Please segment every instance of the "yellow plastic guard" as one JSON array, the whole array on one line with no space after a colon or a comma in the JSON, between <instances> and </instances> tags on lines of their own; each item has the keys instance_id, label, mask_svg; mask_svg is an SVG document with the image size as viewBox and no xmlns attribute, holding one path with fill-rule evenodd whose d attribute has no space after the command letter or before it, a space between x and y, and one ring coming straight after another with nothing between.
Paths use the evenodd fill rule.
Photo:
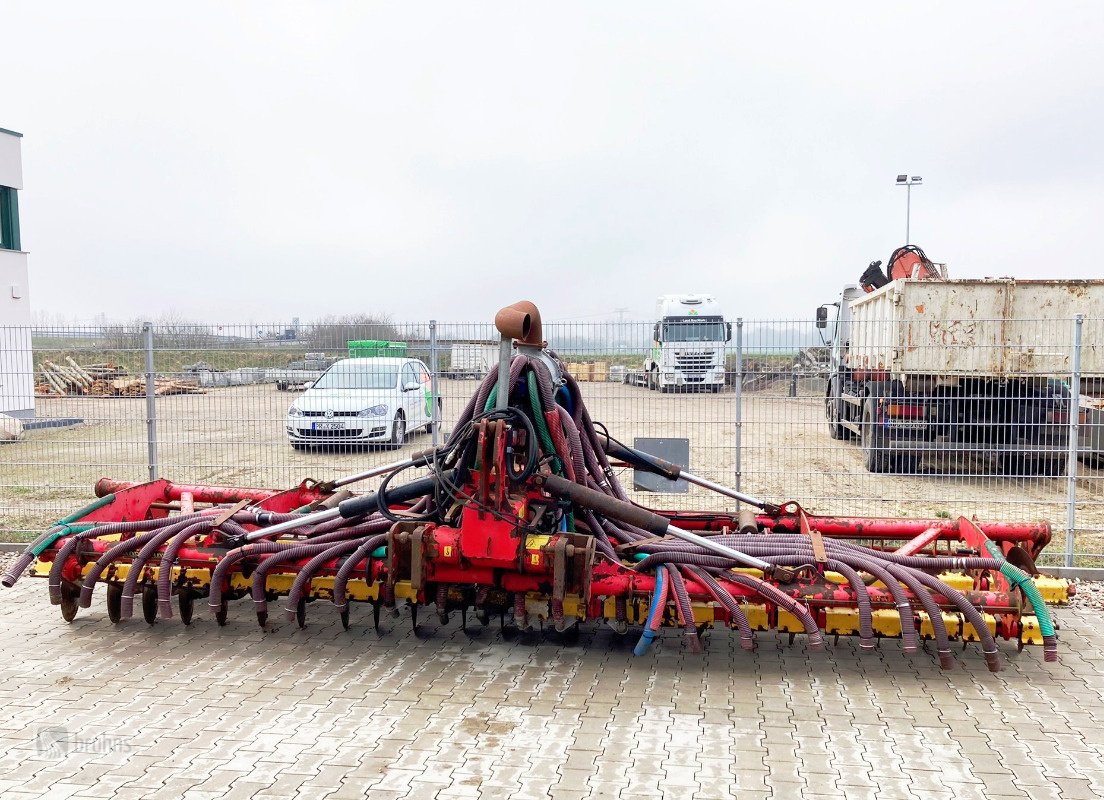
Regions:
<instances>
[{"instance_id":1,"label":"yellow plastic guard","mask_svg":"<svg viewBox=\"0 0 1104 800\"><path fill-rule=\"evenodd\" d=\"M954 613L942 612L941 615L949 637L953 639L960 635L961 628L961 619L960 615ZM925 639L934 639L934 631L930 617L925 611L918 611L917 613L920 623L919 629L921 637Z\"/></svg>"},{"instance_id":2,"label":"yellow plastic guard","mask_svg":"<svg viewBox=\"0 0 1104 800\"><path fill-rule=\"evenodd\" d=\"M714 622L715 618L714 608L712 603L698 603L696 602L691 604L695 624L710 624Z\"/></svg>"},{"instance_id":3,"label":"yellow plastic guard","mask_svg":"<svg viewBox=\"0 0 1104 800\"><path fill-rule=\"evenodd\" d=\"M968 622L964 622L963 631L963 638L967 641L973 642L980 641L980 637L972 624ZM996 618L994 615L982 612L982 615L986 625L991 633L995 634L996 630Z\"/></svg>"},{"instance_id":4,"label":"yellow plastic guard","mask_svg":"<svg viewBox=\"0 0 1104 800\"><path fill-rule=\"evenodd\" d=\"M1044 643L1037 617L1033 616L1023 616L1020 621L1021 625L1020 641L1027 645L1041 645Z\"/></svg>"},{"instance_id":5,"label":"yellow plastic guard","mask_svg":"<svg viewBox=\"0 0 1104 800\"><path fill-rule=\"evenodd\" d=\"M740 603L741 607L745 614L750 627L754 630L765 631L769 629L767 609L765 604Z\"/></svg>"},{"instance_id":6,"label":"yellow plastic guard","mask_svg":"<svg viewBox=\"0 0 1104 800\"><path fill-rule=\"evenodd\" d=\"M825 633L832 634L851 635L859 632L859 616L857 608L837 607L827 607L825 611Z\"/></svg>"},{"instance_id":7,"label":"yellow plastic guard","mask_svg":"<svg viewBox=\"0 0 1104 800\"><path fill-rule=\"evenodd\" d=\"M896 610L890 609L875 609L872 614L872 626L876 635L886 637L900 637L901 633L901 620Z\"/></svg>"},{"instance_id":8,"label":"yellow plastic guard","mask_svg":"<svg viewBox=\"0 0 1104 800\"><path fill-rule=\"evenodd\" d=\"M565 616L569 617L573 616L579 618L584 618L585 614L580 599L577 595L568 595L564 597L563 608Z\"/></svg>"},{"instance_id":9,"label":"yellow plastic guard","mask_svg":"<svg viewBox=\"0 0 1104 800\"><path fill-rule=\"evenodd\" d=\"M777 629L779 632L800 633L805 633L805 627L798 618L783 609L779 608L777 615Z\"/></svg>"},{"instance_id":10,"label":"yellow plastic guard","mask_svg":"<svg viewBox=\"0 0 1104 800\"><path fill-rule=\"evenodd\" d=\"M962 591L971 591L974 587L974 579L969 575L959 572L945 572L938 575L938 579L955 589Z\"/></svg>"},{"instance_id":11,"label":"yellow plastic guard","mask_svg":"<svg viewBox=\"0 0 1104 800\"><path fill-rule=\"evenodd\" d=\"M1041 575L1032 578L1045 603L1056 605L1067 605L1069 601L1069 580Z\"/></svg>"},{"instance_id":12,"label":"yellow plastic guard","mask_svg":"<svg viewBox=\"0 0 1104 800\"><path fill-rule=\"evenodd\" d=\"M626 603L627 621L630 624L642 624L646 618L648 609L647 603L630 601ZM608 620L616 620L616 599L610 596L605 599L603 606L603 617Z\"/></svg>"}]
</instances>

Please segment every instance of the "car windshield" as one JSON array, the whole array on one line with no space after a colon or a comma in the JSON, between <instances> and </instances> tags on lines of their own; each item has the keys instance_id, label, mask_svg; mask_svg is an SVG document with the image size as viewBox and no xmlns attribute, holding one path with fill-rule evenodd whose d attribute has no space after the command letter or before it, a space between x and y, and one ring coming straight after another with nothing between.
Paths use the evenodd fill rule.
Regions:
<instances>
[{"instance_id":1,"label":"car windshield","mask_svg":"<svg viewBox=\"0 0 1104 800\"><path fill-rule=\"evenodd\" d=\"M663 341L670 342L713 342L724 341L726 337L724 322L704 319L697 319L692 321L663 322Z\"/></svg>"},{"instance_id":2,"label":"car windshield","mask_svg":"<svg viewBox=\"0 0 1104 800\"><path fill-rule=\"evenodd\" d=\"M334 365L315 382L314 388L323 389L390 389L396 386L399 366L381 364L370 358L356 361L342 362Z\"/></svg>"}]
</instances>

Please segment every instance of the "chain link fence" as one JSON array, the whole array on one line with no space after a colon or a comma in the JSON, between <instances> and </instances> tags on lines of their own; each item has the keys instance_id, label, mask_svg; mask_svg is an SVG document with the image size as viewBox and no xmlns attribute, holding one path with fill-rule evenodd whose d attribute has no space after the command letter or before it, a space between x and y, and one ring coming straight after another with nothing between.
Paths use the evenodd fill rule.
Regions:
<instances>
[{"instance_id":1,"label":"chain link fence","mask_svg":"<svg viewBox=\"0 0 1104 800\"><path fill-rule=\"evenodd\" d=\"M816 321L738 320L703 338L660 330L664 344L656 347L654 323L551 323L543 335L580 382L591 416L627 444L642 439L686 453L691 471L770 501L793 500L818 513L1050 521L1055 534L1046 562L1104 567L1104 375L1077 366L1098 364L1097 342L1104 342L1104 319L1010 321L938 321L923 334L888 325L852 331L833 348L832 329L818 329ZM99 477L135 482L162 476L176 483L284 487L307 479L328 480L395 460L446 435L498 355L497 334L491 325L426 322L278 326L234 325L146 325L49 328L0 328L0 410L24 418L22 435L0 445L0 540L23 541L87 502ZM695 487L636 488L630 470L620 476L637 501L659 508L724 508L730 501ZM930 365L928 377L898 383L876 354ZM995 361L1014 357L1017 364L1001 363L1003 382L984 378ZM349 370L374 374L367 385ZM421 361L404 372L402 358ZM4 431L18 426L1 417ZM1015 354L999 343L1013 340Z\"/></svg>"}]
</instances>

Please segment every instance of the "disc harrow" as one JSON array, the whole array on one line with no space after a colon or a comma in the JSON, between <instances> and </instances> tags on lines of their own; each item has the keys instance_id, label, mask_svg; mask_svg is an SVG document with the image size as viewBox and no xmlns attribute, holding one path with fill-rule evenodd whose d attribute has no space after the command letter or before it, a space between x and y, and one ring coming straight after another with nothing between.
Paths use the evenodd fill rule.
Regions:
<instances>
[{"instance_id":1,"label":"disc harrow","mask_svg":"<svg viewBox=\"0 0 1104 800\"><path fill-rule=\"evenodd\" d=\"M600 621L622 636L637 632L636 654L645 655L664 626L680 629L687 649L701 651L704 633L718 624L735 630L741 648L754 651L757 632L771 630L803 637L809 650L823 649L826 637L857 636L861 650L875 648L880 637L900 638L905 653L915 653L931 641L941 669L955 666L951 642L978 642L988 669L1000 670L999 640L1042 646L1045 660L1057 659L1057 634L1047 604L1064 605L1073 590L1066 581L1041 575L1034 562L1051 537L1049 523L978 522L970 519L897 519L815 515L793 502L771 503L708 480L621 443L591 419L578 384L542 338L539 314L530 302L502 309L495 324L516 345L510 362L484 378L443 447L327 483L307 481L289 490L183 485L162 480L133 484L102 479L94 488L98 499L41 534L0 579L9 588L26 572L47 579L50 600L68 622L93 602L97 585L105 584L109 620L120 625L139 607L147 624L175 617L190 625L196 605L206 605L221 626L249 600L261 627L279 612L303 627L315 602L332 606L348 629L353 604L369 604L377 631L384 608L393 614L406 607L416 631L420 607L429 606L444 625L459 613L464 628L497 619L507 632L546 628L571 637L581 624ZM632 502L616 476L618 465L683 479L739 503L733 511L655 511ZM344 487L372 477L383 478L376 491L355 496ZM401 483L402 474L417 470L425 474Z\"/></svg>"}]
</instances>

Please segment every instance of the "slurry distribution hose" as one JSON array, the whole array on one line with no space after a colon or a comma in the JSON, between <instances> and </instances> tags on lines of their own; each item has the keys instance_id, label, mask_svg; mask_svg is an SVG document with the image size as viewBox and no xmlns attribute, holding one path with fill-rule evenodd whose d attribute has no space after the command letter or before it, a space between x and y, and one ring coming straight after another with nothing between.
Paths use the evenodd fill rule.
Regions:
<instances>
[{"instance_id":1,"label":"slurry distribution hose","mask_svg":"<svg viewBox=\"0 0 1104 800\"><path fill-rule=\"evenodd\" d=\"M81 580L80 606L89 607L96 584L114 562L131 564L122 588L122 618L132 616L134 595L147 565L157 564L158 615L170 617L174 567L194 538L213 556L207 604L217 613L224 612L226 598L243 596L240 583L231 589L232 577L250 575L250 593L261 625L268 619L269 575L294 572L285 608L293 618L316 575L333 575L332 603L341 613L348 610L348 581L361 575L371 583L377 575L398 502L409 520L456 525L458 506L473 506L522 530L591 536L597 562L634 575L654 574L650 606L635 653L647 653L666 617L679 622L689 649L701 649L692 600L706 600L723 607L744 649L755 649L753 633L742 603L751 597L788 612L802 623L810 650L823 649L823 636L809 602L827 606L836 598L857 609L860 648L874 646L873 606L892 604L899 616L904 652L913 654L921 645L913 605L927 613L942 667L953 664L942 608L955 607L978 633L989 669L1000 669L995 639L970 599L930 574L940 570L997 570L1024 593L1038 618L1047 660L1057 656L1054 625L1030 577L1008 563L994 544L986 557L936 557L902 556L827 537L816 550L807 535L759 533L755 526L740 524L738 533L683 530L656 513L632 503L609 463L609 456L667 475L677 468L598 433L577 382L552 350L541 350L528 339L540 335L539 320L508 364L508 385L500 385L497 370L485 376L461 413L447 441L437 449L331 482L332 487L377 475L384 481L375 493L344 500L336 508L310 513L278 513L251 508L223 519L227 505L155 520L82 526L76 520L115 500L113 494L58 522L32 543L0 580L10 587L36 557L60 541L48 576L51 601L59 604L86 541L122 535L120 542L97 544L98 557ZM483 420L512 430L505 473L496 477L512 491L533 492L539 487L553 497L539 529L475 498L468 479L477 465L478 436ZM512 611L518 627L531 627L524 591L497 591L494 609ZM768 504L692 475L698 485L767 508ZM557 631L572 624L560 599L549 603ZM483 620L493 585L481 584L471 587ZM629 596L616 594L616 624L624 630ZM447 605L447 584L429 587L442 615ZM432 475L402 484L399 473L426 466ZM763 579L734 569L747 565L762 570ZM495 410L500 393L508 396L507 408ZM885 589L867 586L868 578L881 582ZM843 576L828 580L821 569Z\"/></svg>"}]
</instances>

